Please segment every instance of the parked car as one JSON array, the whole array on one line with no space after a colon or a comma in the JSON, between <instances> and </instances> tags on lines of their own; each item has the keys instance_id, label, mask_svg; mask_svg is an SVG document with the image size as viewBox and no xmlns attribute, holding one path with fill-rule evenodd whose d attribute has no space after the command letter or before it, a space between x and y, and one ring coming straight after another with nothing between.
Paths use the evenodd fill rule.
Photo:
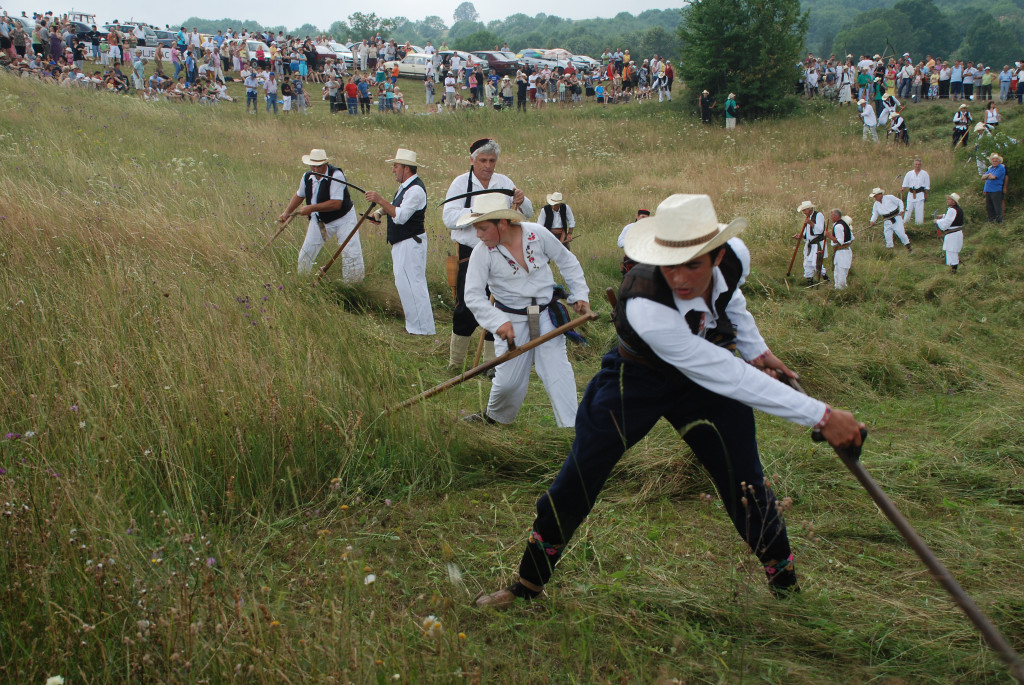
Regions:
<instances>
[{"instance_id":1,"label":"parked car","mask_svg":"<svg viewBox=\"0 0 1024 685\"><path fill-rule=\"evenodd\" d=\"M264 59L269 60L270 50L266 44L259 40L235 38L230 41L231 46L239 45L243 45L243 50L241 57L243 61L248 61L251 66L257 64L257 53L261 46L266 58Z\"/></svg>"},{"instance_id":2,"label":"parked car","mask_svg":"<svg viewBox=\"0 0 1024 685\"><path fill-rule=\"evenodd\" d=\"M593 73L601 68L601 62L586 55L572 55L571 60L574 67L581 73Z\"/></svg>"},{"instance_id":3,"label":"parked car","mask_svg":"<svg viewBox=\"0 0 1024 685\"><path fill-rule=\"evenodd\" d=\"M431 56L423 53L408 53L403 60L384 62L385 69L390 71L397 64L399 68L399 75L402 76L423 80L426 75L427 67L431 60Z\"/></svg>"},{"instance_id":4,"label":"parked car","mask_svg":"<svg viewBox=\"0 0 1024 685\"><path fill-rule=\"evenodd\" d=\"M517 54L517 58L527 66L537 69L549 68L553 70L557 70L564 69L568 64L568 60L551 59L547 55L549 51L531 48L528 48Z\"/></svg>"},{"instance_id":5,"label":"parked car","mask_svg":"<svg viewBox=\"0 0 1024 685\"><path fill-rule=\"evenodd\" d=\"M91 25L77 21L68 21L67 24L75 33L79 40L87 40L91 39L92 31Z\"/></svg>"},{"instance_id":6,"label":"parked car","mask_svg":"<svg viewBox=\"0 0 1024 685\"><path fill-rule=\"evenodd\" d=\"M106 24L100 27L100 30L107 33L116 28L122 34L127 35L133 32L136 27L136 24ZM141 25L145 34L146 46L154 46L159 43L154 29L145 25Z\"/></svg>"},{"instance_id":7,"label":"parked car","mask_svg":"<svg viewBox=\"0 0 1024 685\"><path fill-rule=\"evenodd\" d=\"M499 76L508 75L515 75L521 65L519 61L513 53L497 51L476 51L471 54L479 58L487 63L491 72L498 74Z\"/></svg>"},{"instance_id":8,"label":"parked car","mask_svg":"<svg viewBox=\"0 0 1024 685\"><path fill-rule=\"evenodd\" d=\"M176 43L176 32L163 30L155 30L156 39L160 46L170 48Z\"/></svg>"},{"instance_id":9,"label":"parked car","mask_svg":"<svg viewBox=\"0 0 1024 685\"><path fill-rule=\"evenodd\" d=\"M486 61L469 53L461 51L447 50L439 53L443 64L449 64L452 57L457 53L462 61L462 68L473 67L480 65L485 75L490 74L490 67Z\"/></svg>"},{"instance_id":10,"label":"parked car","mask_svg":"<svg viewBox=\"0 0 1024 685\"><path fill-rule=\"evenodd\" d=\"M337 60L347 68L353 68L353 53L349 48L340 43L334 42L329 42L328 45L335 54Z\"/></svg>"}]
</instances>

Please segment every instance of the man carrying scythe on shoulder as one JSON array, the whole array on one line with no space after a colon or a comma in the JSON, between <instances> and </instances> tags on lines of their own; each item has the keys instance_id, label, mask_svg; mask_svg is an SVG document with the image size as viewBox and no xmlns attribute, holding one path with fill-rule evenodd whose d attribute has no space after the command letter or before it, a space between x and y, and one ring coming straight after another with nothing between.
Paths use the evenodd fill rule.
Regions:
<instances>
[{"instance_id":1,"label":"man carrying scythe on shoulder","mask_svg":"<svg viewBox=\"0 0 1024 685\"><path fill-rule=\"evenodd\" d=\"M478 596L475 604L502 609L540 595L571 536L589 514L616 462L664 417L677 429L710 475L736 529L764 565L769 587L776 595L786 595L798 587L793 556L773 491L766 485L755 436L754 408L815 428L836 448L860 444L862 426L850 412L834 409L775 379L797 375L772 353L761 336L739 288L749 272L749 252L737 236L748 224L743 218L721 225L707 195L673 195L661 203L653 217L635 224L625 238L625 252L639 264L624 277L613 316L620 343L602 359L602 368L589 384L577 411L575 440L558 476L537 504L537 515L520 563L518 581L507 588Z\"/></svg>"},{"instance_id":2,"label":"man carrying scythe on shoulder","mask_svg":"<svg viewBox=\"0 0 1024 685\"><path fill-rule=\"evenodd\" d=\"M303 176L297 191L279 218L279 222L286 222L293 213L310 218L307 233L298 258L298 273L305 274L312 270L313 263L329 236L336 239L340 247L356 226L357 214L349 193L343 170L328 163L329 159L324 149L313 149L309 155L303 155L302 163L311 167ZM363 280L365 271L359 235L355 234L349 241L342 253L343 281L348 282L359 282ZM306 205L299 208L304 200Z\"/></svg>"},{"instance_id":3,"label":"man carrying scythe on shoulder","mask_svg":"<svg viewBox=\"0 0 1024 685\"><path fill-rule=\"evenodd\" d=\"M522 213L524 219L528 220L533 214L533 204L508 176L494 172L502 149L496 141L488 138L476 140L470 147L471 169L453 180L447 192L442 216L443 222L451 231L452 240L459 244L456 295L457 302L453 315L449 368L461 368L464 363L471 336L479 325L465 302L465 287L468 262L473 249L480 241L471 225L459 226L459 221L467 210L472 207L473 198L489 190L512 197L512 207ZM495 357L493 337L488 332L483 362Z\"/></svg>"}]
</instances>

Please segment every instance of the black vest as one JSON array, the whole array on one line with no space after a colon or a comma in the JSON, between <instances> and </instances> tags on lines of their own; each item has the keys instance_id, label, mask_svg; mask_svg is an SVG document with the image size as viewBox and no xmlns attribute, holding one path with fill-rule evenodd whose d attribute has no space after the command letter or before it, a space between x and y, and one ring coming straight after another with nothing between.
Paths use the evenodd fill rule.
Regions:
<instances>
[{"instance_id":1,"label":"black vest","mask_svg":"<svg viewBox=\"0 0 1024 685\"><path fill-rule=\"evenodd\" d=\"M330 201L331 183L336 182L329 180L333 175L335 171L342 171L339 167L328 165L326 174L327 178L321 178L316 198L313 202L312 195L313 175L308 170L304 175L303 179L305 190L305 200L308 205ZM346 215L352 209L353 204L349 194L347 185L343 185L344 191L342 202L342 206L339 210L331 212L322 211L318 213L320 220L327 224Z\"/></svg>"},{"instance_id":2,"label":"black vest","mask_svg":"<svg viewBox=\"0 0 1024 685\"><path fill-rule=\"evenodd\" d=\"M387 242L393 245L405 240L425 233L425 224L426 206L414 212L404 224L397 224L392 216L387 216ZM413 186L418 186L426 192L424 184L418 176L411 183L401 189L392 203L397 207L401 206L406 191Z\"/></svg>"},{"instance_id":3,"label":"black vest","mask_svg":"<svg viewBox=\"0 0 1024 685\"><path fill-rule=\"evenodd\" d=\"M626 314L626 304L631 298L642 297L675 309L673 293L657 266L638 264L625 275L619 290L613 319L620 345L629 352L643 359L653 366L679 371L658 357L629 324ZM716 327L705 332L704 338L716 345L732 350L736 349L736 332L726 314L726 308L737 288L743 272L742 264L730 246L726 243L722 261L719 267L726 284L726 289L712 304L717 317ZM692 333L696 335L700 332L701 312L689 311L685 318Z\"/></svg>"},{"instance_id":4,"label":"black vest","mask_svg":"<svg viewBox=\"0 0 1024 685\"><path fill-rule=\"evenodd\" d=\"M552 227L554 216L554 212L551 205L544 205L542 212L542 225L550 230ZM567 221L567 204L561 203L559 207L559 214L562 226L560 230L568 230Z\"/></svg>"},{"instance_id":5,"label":"black vest","mask_svg":"<svg viewBox=\"0 0 1024 685\"><path fill-rule=\"evenodd\" d=\"M841 246L847 245L852 242L853 236L849 225L842 219L834 223L833 232L835 236L835 226L842 226L844 230L844 240L839 240L838 236L836 236L836 242Z\"/></svg>"},{"instance_id":6,"label":"black vest","mask_svg":"<svg viewBox=\"0 0 1024 685\"><path fill-rule=\"evenodd\" d=\"M951 228L959 227L963 227L965 224L965 218L964 213L962 209L959 204L955 204L954 206L956 213L955 217L952 224Z\"/></svg>"}]
</instances>

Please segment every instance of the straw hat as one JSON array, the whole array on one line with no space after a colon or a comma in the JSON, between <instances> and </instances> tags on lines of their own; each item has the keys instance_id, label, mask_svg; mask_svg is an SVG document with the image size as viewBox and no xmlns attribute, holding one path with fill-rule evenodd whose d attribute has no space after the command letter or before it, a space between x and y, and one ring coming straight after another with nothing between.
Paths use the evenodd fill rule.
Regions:
<instances>
[{"instance_id":1,"label":"straw hat","mask_svg":"<svg viewBox=\"0 0 1024 685\"><path fill-rule=\"evenodd\" d=\"M309 155L302 155L302 163L311 166L318 166L326 163L329 159L324 149L312 149Z\"/></svg>"},{"instance_id":2,"label":"straw hat","mask_svg":"<svg viewBox=\"0 0 1024 685\"><path fill-rule=\"evenodd\" d=\"M875 195L884 194L884 192L881 188L877 187L875 187L871 192L869 195L869 198L874 198Z\"/></svg>"},{"instance_id":3,"label":"straw hat","mask_svg":"<svg viewBox=\"0 0 1024 685\"><path fill-rule=\"evenodd\" d=\"M705 89L705 90L702 91L702 94L706 94L705 95L709 94L709 91Z\"/></svg>"},{"instance_id":4,"label":"straw hat","mask_svg":"<svg viewBox=\"0 0 1024 685\"><path fill-rule=\"evenodd\" d=\"M506 219L513 223L519 223L527 219L522 213L509 207L510 198L504 194L496 193L487 193L473 198L473 205L471 210L463 214L457 222L456 228L463 228L479 222Z\"/></svg>"},{"instance_id":5,"label":"straw hat","mask_svg":"<svg viewBox=\"0 0 1024 685\"><path fill-rule=\"evenodd\" d=\"M978 122L974 129L975 133L979 133L983 130L987 130L987 125L983 122Z\"/></svg>"},{"instance_id":6,"label":"straw hat","mask_svg":"<svg viewBox=\"0 0 1024 685\"><path fill-rule=\"evenodd\" d=\"M955 203L959 203L960 199L960 195L954 192L949 194L946 196L952 199L953 199Z\"/></svg>"},{"instance_id":7,"label":"straw hat","mask_svg":"<svg viewBox=\"0 0 1024 685\"><path fill-rule=\"evenodd\" d=\"M989 161L996 165L1003 163L1003 158L996 153L992 153L989 157Z\"/></svg>"},{"instance_id":8,"label":"straw hat","mask_svg":"<svg viewBox=\"0 0 1024 685\"><path fill-rule=\"evenodd\" d=\"M965 103L962 103L959 107L959 109L965 109L969 106Z\"/></svg>"},{"instance_id":9,"label":"straw hat","mask_svg":"<svg viewBox=\"0 0 1024 685\"><path fill-rule=\"evenodd\" d=\"M558 192L547 195L547 203L550 205L555 205L562 204L563 200L562 193Z\"/></svg>"},{"instance_id":10,"label":"straw hat","mask_svg":"<svg viewBox=\"0 0 1024 685\"><path fill-rule=\"evenodd\" d=\"M719 223L710 197L706 195L673 194L660 203L652 217L634 224L625 239L625 251L628 257L640 263L656 265L670 265L683 264L711 251L744 230L749 222L744 218L737 218L727 224Z\"/></svg>"},{"instance_id":11,"label":"straw hat","mask_svg":"<svg viewBox=\"0 0 1024 685\"><path fill-rule=\"evenodd\" d=\"M423 166L417 163L417 154L413 151L407 149L399 148L396 153L395 158L386 160L386 163L397 163L409 166Z\"/></svg>"},{"instance_id":12,"label":"straw hat","mask_svg":"<svg viewBox=\"0 0 1024 685\"><path fill-rule=\"evenodd\" d=\"M808 200L804 200L797 208L798 213L802 213L804 211L808 209L815 209L815 204Z\"/></svg>"},{"instance_id":13,"label":"straw hat","mask_svg":"<svg viewBox=\"0 0 1024 685\"><path fill-rule=\"evenodd\" d=\"M865 99L861 99L859 100L858 101L858 105L864 105L866 104L866 100Z\"/></svg>"}]
</instances>

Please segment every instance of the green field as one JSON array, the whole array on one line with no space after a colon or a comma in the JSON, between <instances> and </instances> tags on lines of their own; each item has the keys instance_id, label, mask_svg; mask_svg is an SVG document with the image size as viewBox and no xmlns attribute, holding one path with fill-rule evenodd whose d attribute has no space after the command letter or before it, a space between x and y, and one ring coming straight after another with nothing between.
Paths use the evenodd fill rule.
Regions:
<instances>
[{"instance_id":1,"label":"green field","mask_svg":"<svg viewBox=\"0 0 1024 685\"><path fill-rule=\"evenodd\" d=\"M871 430L862 461L1016 649L1024 649L1024 428L1021 423L1024 223L1012 197L1007 223L988 225L974 165L948 151L951 106L923 104L908 108L912 147L862 145L854 111L814 106L786 122L747 123L731 133L698 125L680 88L673 103L420 116L423 89L408 81L412 116L330 117L322 105L306 117L246 117L243 104L185 107L0 78L0 439L0 563L0 681L33 684L60 673L69 682L433 682L584 683L764 682L1009 683L1008 672L831 452L794 424L759 415L761 456L779 494L793 499L788 521L804 592L783 602L768 594L760 567L733 531L708 479L667 423L625 456L594 513L576 535L543 601L501 614L471 608L472 596L512 580L537 500L565 457L573 432L557 429L537 379L513 428L467 426L458 419L486 403L489 383L476 379L401 414L382 415L382 409L445 379L452 297L443 270L450 243L437 210L428 212L429 280L439 331L435 339L405 336L382 228L363 231L366 283L312 288L294 269L305 227L295 222L268 252L257 254L302 173L301 154L324 147L354 183L389 194L395 187L387 160L399 146L416 150L432 206L468 164L468 142L488 134L503 144L500 166L537 204L559 189L576 212L579 238L573 243L595 295L619 281L616 236L635 211L678 191L710 193L722 220L746 215L754 269L744 289L766 339L812 394L856 412ZM895 191L916 154L933 177L929 217L945 192L959 191L969 220L961 273L950 275L933 228L909 226L915 252L885 251L880 230L867 228L872 186ZM852 215L857 240L848 291L784 279L803 199ZM615 337L607 316L587 329L590 346L570 351L581 392ZM1003 128L1024 139L1024 117L1006 105Z\"/></svg>"}]
</instances>

